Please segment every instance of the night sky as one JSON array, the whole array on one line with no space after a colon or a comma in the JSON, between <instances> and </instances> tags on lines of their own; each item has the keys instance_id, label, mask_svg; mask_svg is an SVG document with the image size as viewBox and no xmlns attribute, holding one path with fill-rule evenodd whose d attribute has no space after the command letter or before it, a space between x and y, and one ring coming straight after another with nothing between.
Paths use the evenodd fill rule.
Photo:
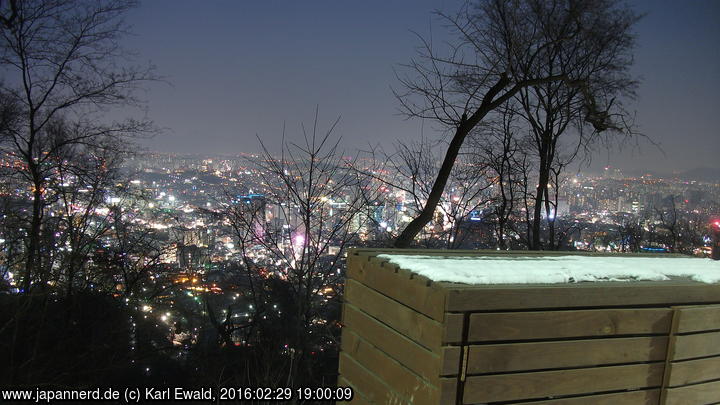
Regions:
<instances>
[{"instance_id":1,"label":"night sky","mask_svg":"<svg viewBox=\"0 0 720 405\"><path fill-rule=\"evenodd\" d=\"M146 0L126 18L133 32L124 45L137 52L139 62L154 64L170 84L155 83L144 96L148 100L149 116L165 131L144 144L151 150L182 153L227 154L259 151L258 135L272 150L277 148L285 122L287 139L298 139L301 121L311 125L318 104L320 128L325 130L339 115L341 119L336 132L347 152L379 143L390 149L394 140L419 137L422 129L427 137L439 136L429 122L407 121L398 114L398 105L389 87L398 85L393 69L413 56L418 41L412 31L426 35L432 30L435 41L447 37L440 23L430 14L435 8L450 12L458 7L460 0L346 1L321 0L305 1L210 1ZM660 144L665 154L647 142L638 149L628 147L596 153L592 167L607 165L634 170L681 171L704 166L720 168L720 0L663 1L639 0L630 3L640 12L647 14L637 27L638 42L634 72L642 79L638 100L629 107L636 111L639 129Z\"/></svg>"}]
</instances>

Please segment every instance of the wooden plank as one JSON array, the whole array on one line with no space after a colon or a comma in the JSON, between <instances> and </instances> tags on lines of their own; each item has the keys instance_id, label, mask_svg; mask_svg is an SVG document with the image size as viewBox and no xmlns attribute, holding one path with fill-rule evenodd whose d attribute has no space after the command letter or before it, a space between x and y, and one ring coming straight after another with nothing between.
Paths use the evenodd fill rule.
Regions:
<instances>
[{"instance_id":1,"label":"wooden plank","mask_svg":"<svg viewBox=\"0 0 720 405\"><path fill-rule=\"evenodd\" d=\"M354 279L361 283L434 319L441 322L444 320L444 312L446 291L434 283L429 286L418 279L409 278L408 272L400 272L397 266L391 266L385 261L365 256L357 256L349 255L348 260L348 278Z\"/></svg>"},{"instance_id":2,"label":"wooden plank","mask_svg":"<svg viewBox=\"0 0 720 405\"><path fill-rule=\"evenodd\" d=\"M439 397L439 388L430 384L395 360L390 357L352 332L343 334L342 351L365 368L370 371L401 396L415 405L437 405Z\"/></svg>"},{"instance_id":3,"label":"wooden plank","mask_svg":"<svg viewBox=\"0 0 720 405\"><path fill-rule=\"evenodd\" d=\"M440 385L441 389L439 405L454 404L458 401L456 400L457 394L457 378L440 378Z\"/></svg>"},{"instance_id":4,"label":"wooden plank","mask_svg":"<svg viewBox=\"0 0 720 405\"><path fill-rule=\"evenodd\" d=\"M459 370L461 359L462 351L460 346L447 346L443 348L443 356L442 354L441 359L440 376L457 376Z\"/></svg>"},{"instance_id":5,"label":"wooden plank","mask_svg":"<svg viewBox=\"0 0 720 405\"><path fill-rule=\"evenodd\" d=\"M370 402L376 404L384 404L413 405L392 390L383 381L366 369L345 353L341 353L339 357L339 373L364 397Z\"/></svg>"},{"instance_id":6,"label":"wooden plank","mask_svg":"<svg viewBox=\"0 0 720 405\"><path fill-rule=\"evenodd\" d=\"M720 379L720 356L714 357L685 361L674 362L669 365L670 368L668 386L673 387L706 381Z\"/></svg>"},{"instance_id":7,"label":"wooden plank","mask_svg":"<svg viewBox=\"0 0 720 405\"><path fill-rule=\"evenodd\" d=\"M710 305L706 306L679 307L675 309L678 310L680 318L679 317L678 333L697 332L716 329L720 329L720 305Z\"/></svg>"},{"instance_id":8,"label":"wooden plank","mask_svg":"<svg viewBox=\"0 0 720 405\"><path fill-rule=\"evenodd\" d=\"M666 388L670 380L671 358L671 353L674 353L676 340L675 337L679 322L679 311L676 309L672 309L672 318L670 330L668 336L668 343L666 352L667 354L665 361L663 375L660 398L660 404L664 404L666 400Z\"/></svg>"},{"instance_id":9,"label":"wooden plank","mask_svg":"<svg viewBox=\"0 0 720 405\"><path fill-rule=\"evenodd\" d=\"M468 374L495 373L531 370L570 368L589 366L658 361L665 359L667 343L667 337L652 337L622 338L543 342L481 345L471 346L468 367Z\"/></svg>"},{"instance_id":10,"label":"wooden plank","mask_svg":"<svg viewBox=\"0 0 720 405\"><path fill-rule=\"evenodd\" d=\"M659 309L609 309L497 313L480 313L471 315L468 340L472 342L505 340L517 340L602 336L649 334L667 334L670 326L672 310L661 308Z\"/></svg>"},{"instance_id":11,"label":"wooden plank","mask_svg":"<svg viewBox=\"0 0 720 405\"><path fill-rule=\"evenodd\" d=\"M381 350L390 357L396 360L431 383L435 382L439 375L440 363L440 356L426 349L369 316L351 304L345 303L343 307L343 322L348 329Z\"/></svg>"},{"instance_id":12,"label":"wooden plank","mask_svg":"<svg viewBox=\"0 0 720 405\"><path fill-rule=\"evenodd\" d=\"M576 395L590 393L660 387L664 363L648 364L628 365L552 371L476 376L468 377L465 384L464 401L467 404L554 397L566 395Z\"/></svg>"},{"instance_id":13,"label":"wooden plank","mask_svg":"<svg viewBox=\"0 0 720 405\"><path fill-rule=\"evenodd\" d=\"M720 302L720 284L706 284L690 281L674 281L663 281L611 282L543 285L534 284L526 285L476 285L465 288L452 288L448 290L446 311L453 312L485 311L500 310L519 310L531 308L562 308L652 305L674 305L708 303L716 304Z\"/></svg>"},{"instance_id":14,"label":"wooden plank","mask_svg":"<svg viewBox=\"0 0 720 405\"><path fill-rule=\"evenodd\" d=\"M699 405L712 404L720 402L720 381L715 381L706 383L667 389L666 396L666 402L662 405Z\"/></svg>"},{"instance_id":15,"label":"wooden plank","mask_svg":"<svg viewBox=\"0 0 720 405\"><path fill-rule=\"evenodd\" d=\"M338 387L350 387L353 391L353 398L350 403L354 405L376 405L368 400L367 398L363 396L363 393L358 390L352 383L347 380L342 376L338 376Z\"/></svg>"},{"instance_id":16,"label":"wooden plank","mask_svg":"<svg viewBox=\"0 0 720 405\"><path fill-rule=\"evenodd\" d=\"M513 405L658 405L659 401L660 389L651 389L647 390L642 390L605 394L568 398L547 400L545 401L519 402L514 402Z\"/></svg>"},{"instance_id":17,"label":"wooden plank","mask_svg":"<svg viewBox=\"0 0 720 405\"><path fill-rule=\"evenodd\" d=\"M463 339L462 332L463 334L463 329L464 315L459 313L446 313L445 315L443 339L442 340L444 344L460 344Z\"/></svg>"},{"instance_id":18,"label":"wooden plank","mask_svg":"<svg viewBox=\"0 0 720 405\"><path fill-rule=\"evenodd\" d=\"M678 335L671 338L675 340L674 349L670 354L672 360L679 360L720 355L720 332L711 332L688 335Z\"/></svg>"},{"instance_id":19,"label":"wooden plank","mask_svg":"<svg viewBox=\"0 0 720 405\"><path fill-rule=\"evenodd\" d=\"M354 305L366 313L419 344L430 350L439 353L445 331L442 324L422 314L363 285L349 278L346 282L344 296L346 301Z\"/></svg>"}]
</instances>

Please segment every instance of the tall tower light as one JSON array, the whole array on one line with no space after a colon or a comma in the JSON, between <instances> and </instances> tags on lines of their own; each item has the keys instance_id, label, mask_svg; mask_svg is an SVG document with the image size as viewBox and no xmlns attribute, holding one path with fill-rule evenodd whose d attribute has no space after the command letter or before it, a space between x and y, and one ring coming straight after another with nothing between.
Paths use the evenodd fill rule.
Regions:
<instances>
[{"instance_id":1,"label":"tall tower light","mask_svg":"<svg viewBox=\"0 0 720 405\"><path fill-rule=\"evenodd\" d=\"M711 225L712 239L712 249L711 258L714 260L720 260L720 218L714 219Z\"/></svg>"}]
</instances>

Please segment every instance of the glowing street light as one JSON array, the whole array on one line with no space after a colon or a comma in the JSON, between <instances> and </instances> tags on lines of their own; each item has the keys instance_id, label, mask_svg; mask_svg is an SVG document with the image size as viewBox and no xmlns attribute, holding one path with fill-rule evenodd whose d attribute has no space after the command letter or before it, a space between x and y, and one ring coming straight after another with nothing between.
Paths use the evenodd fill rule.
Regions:
<instances>
[{"instance_id":1,"label":"glowing street light","mask_svg":"<svg viewBox=\"0 0 720 405\"><path fill-rule=\"evenodd\" d=\"M711 258L714 260L720 260L720 219L715 219L712 223L712 247Z\"/></svg>"},{"instance_id":2,"label":"glowing street light","mask_svg":"<svg viewBox=\"0 0 720 405\"><path fill-rule=\"evenodd\" d=\"M296 247L303 247L305 243L305 239L304 235L300 234L296 234L293 239L293 243L295 246Z\"/></svg>"}]
</instances>

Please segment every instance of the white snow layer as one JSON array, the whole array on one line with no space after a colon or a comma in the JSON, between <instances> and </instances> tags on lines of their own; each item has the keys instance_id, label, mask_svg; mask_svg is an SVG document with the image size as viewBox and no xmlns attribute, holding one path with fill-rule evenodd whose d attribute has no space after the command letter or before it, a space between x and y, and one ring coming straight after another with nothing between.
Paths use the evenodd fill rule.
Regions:
<instances>
[{"instance_id":1,"label":"white snow layer","mask_svg":"<svg viewBox=\"0 0 720 405\"><path fill-rule=\"evenodd\" d=\"M638 257L616 256L612 257L592 256L541 256L537 257L525 256L484 256L478 257L381 254L379 258L387 259L394 264L435 281L441 281L472 284L546 284L599 281L667 280L671 277L687 277L695 281L706 283L720 283L720 262L709 259L677 257Z\"/></svg>"}]
</instances>

